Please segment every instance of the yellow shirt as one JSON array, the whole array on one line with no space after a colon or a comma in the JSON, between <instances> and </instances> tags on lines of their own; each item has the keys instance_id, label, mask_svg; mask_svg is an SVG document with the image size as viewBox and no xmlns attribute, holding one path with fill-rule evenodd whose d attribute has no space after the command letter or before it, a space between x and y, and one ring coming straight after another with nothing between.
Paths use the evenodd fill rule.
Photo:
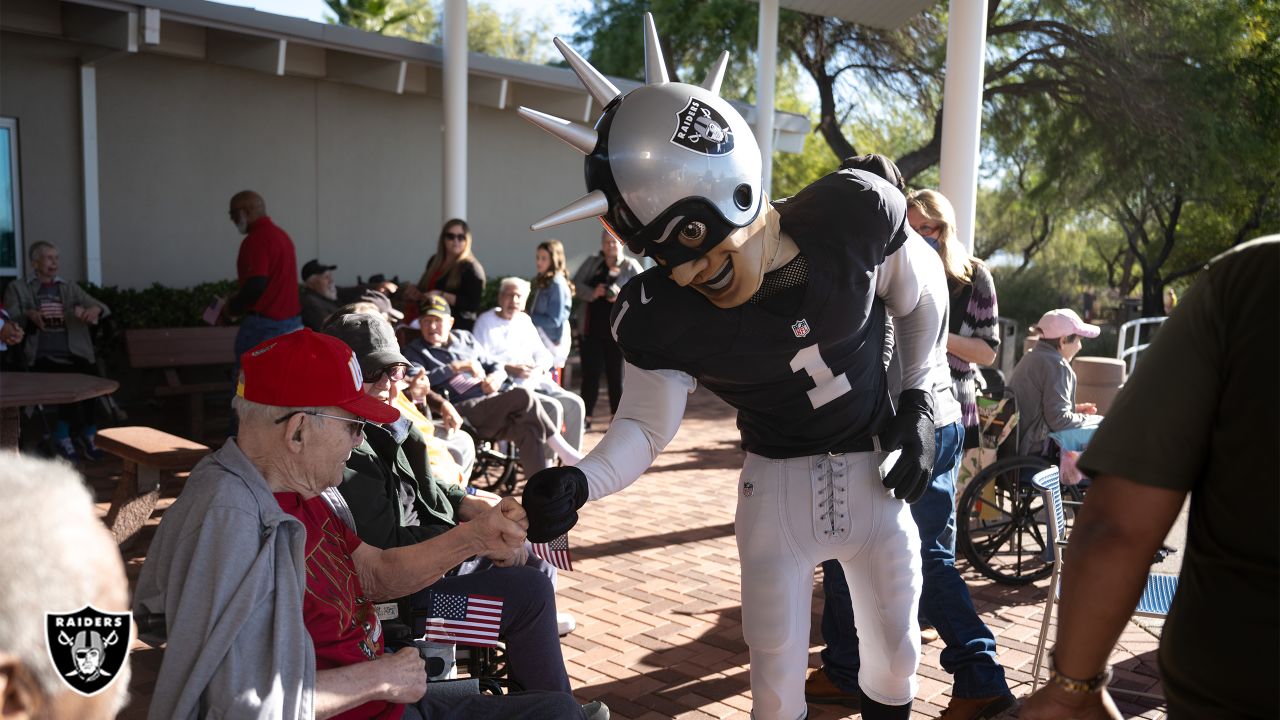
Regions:
<instances>
[{"instance_id":1,"label":"yellow shirt","mask_svg":"<svg viewBox=\"0 0 1280 720\"><path fill-rule=\"evenodd\" d=\"M455 462L445 443L434 435L435 428L431 421L427 419L404 393L398 393L392 404L401 412L402 416L410 420L415 428L419 430L426 440L427 458L433 478L446 483L455 483L464 488L467 484L467 478L463 476L462 468Z\"/></svg>"}]
</instances>

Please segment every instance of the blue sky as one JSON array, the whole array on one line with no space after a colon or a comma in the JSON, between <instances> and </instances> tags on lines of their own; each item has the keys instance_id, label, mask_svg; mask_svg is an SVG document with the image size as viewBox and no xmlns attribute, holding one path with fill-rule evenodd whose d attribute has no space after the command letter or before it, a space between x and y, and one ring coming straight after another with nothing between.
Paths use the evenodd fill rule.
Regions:
<instances>
[{"instance_id":1,"label":"blue sky","mask_svg":"<svg viewBox=\"0 0 1280 720\"><path fill-rule=\"evenodd\" d=\"M540 0L534 3L527 0L484 0L504 14L512 10L519 10L526 17L541 17L546 19L553 33L564 37L572 34L576 28L573 19L577 12L590 6L590 0ZM264 12L322 21L328 13L327 5L321 0L214 0L227 4L252 7Z\"/></svg>"}]
</instances>

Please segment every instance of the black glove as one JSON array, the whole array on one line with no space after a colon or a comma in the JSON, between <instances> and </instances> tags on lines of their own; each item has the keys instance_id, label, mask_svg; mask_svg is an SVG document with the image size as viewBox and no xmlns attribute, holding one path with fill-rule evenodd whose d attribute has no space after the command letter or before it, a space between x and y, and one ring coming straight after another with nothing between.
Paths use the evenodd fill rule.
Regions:
<instances>
[{"instance_id":1,"label":"black glove","mask_svg":"<svg viewBox=\"0 0 1280 720\"><path fill-rule=\"evenodd\" d=\"M935 429L933 417L934 408L931 394L924 390L913 389L903 391L899 397L897 413L887 431L882 437L882 447L889 451L900 449L902 454L883 480L884 487L893 489L895 497L913 503L919 500L930 483L935 456Z\"/></svg>"},{"instance_id":2,"label":"black glove","mask_svg":"<svg viewBox=\"0 0 1280 720\"><path fill-rule=\"evenodd\" d=\"M575 467L552 467L537 472L527 481L522 498L522 504L527 515L529 525L527 533L528 540L532 542L549 542L570 530L578 520L577 510L588 500L588 486L585 474Z\"/></svg>"}]
</instances>

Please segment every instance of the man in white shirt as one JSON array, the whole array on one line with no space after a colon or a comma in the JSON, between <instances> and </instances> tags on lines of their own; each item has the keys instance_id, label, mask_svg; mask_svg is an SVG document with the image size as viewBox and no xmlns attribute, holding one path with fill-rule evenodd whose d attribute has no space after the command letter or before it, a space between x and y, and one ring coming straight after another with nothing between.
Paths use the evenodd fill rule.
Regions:
<instances>
[{"instance_id":1,"label":"man in white shirt","mask_svg":"<svg viewBox=\"0 0 1280 720\"><path fill-rule=\"evenodd\" d=\"M495 358L504 364L506 372L516 385L526 387L533 391L544 409L557 425L563 426L565 439L576 449L581 449L585 406L581 397L561 387L551 379L550 372L554 359L541 340L536 329L524 308L529 292L529 283L521 278L509 277L501 281L498 298L498 307L486 311L477 319L473 332L477 340Z\"/></svg>"}]
</instances>

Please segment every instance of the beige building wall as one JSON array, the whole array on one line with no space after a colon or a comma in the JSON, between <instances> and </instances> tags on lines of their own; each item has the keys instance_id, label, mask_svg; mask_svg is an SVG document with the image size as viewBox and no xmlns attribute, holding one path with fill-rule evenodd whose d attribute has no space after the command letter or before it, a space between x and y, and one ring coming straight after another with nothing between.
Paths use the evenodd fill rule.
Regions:
<instances>
[{"instance_id":1,"label":"beige building wall","mask_svg":"<svg viewBox=\"0 0 1280 720\"><path fill-rule=\"evenodd\" d=\"M309 78L273 75L160 54L136 53L100 64L97 74L102 266L104 284L142 288L154 282L177 287L232 277L240 237L227 218L227 199L239 189L254 189L265 197L271 217L294 237L299 265L314 256L337 266L340 285L377 272L416 281L434 248L442 222L442 116L440 99L429 95L393 93ZM598 250L599 225L587 222L534 234L527 225L583 194L582 156L519 119L511 107L502 110L472 105L470 111L468 200L477 254L491 278L532 274L534 249L539 241L555 236L565 242L569 256L580 258ZM77 45L65 41L4 33L0 114L20 118L25 239L51 239L61 246L67 278L85 278Z\"/></svg>"},{"instance_id":2,"label":"beige building wall","mask_svg":"<svg viewBox=\"0 0 1280 720\"><path fill-rule=\"evenodd\" d=\"M60 248L62 276L75 279L84 279L83 194L79 107L79 68L76 45L55 39L46 39L0 31L0 116L17 118L21 180L23 238L25 245L40 241L52 242ZM25 263L26 247L18 249Z\"/></svg>"}]
</instances>

